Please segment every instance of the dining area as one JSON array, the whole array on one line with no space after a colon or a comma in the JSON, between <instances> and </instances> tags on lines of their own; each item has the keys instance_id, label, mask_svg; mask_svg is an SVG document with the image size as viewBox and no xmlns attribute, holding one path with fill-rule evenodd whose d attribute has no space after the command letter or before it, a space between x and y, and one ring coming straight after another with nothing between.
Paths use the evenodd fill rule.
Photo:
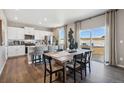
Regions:
<instances>
[{"instance_id":1,"label":"dining area","mask_svg":"<svg viewBox=\"0 0 124 93\"><path fill-rule=\"evenodd\" d=\"M44 83L53 83L56 82L57 79L60 78L61 82L65 83L68 82L68 77L71 78L69 77L73 78L73 82L76 83L77 81L77 74L80 74L80 79L82 80L87 77L87 71L89 75L91 72L91 64L92 50L84 49L75 49L71 50L67 49L60 49L52 51L43 51L43 49L39 47L36 47L35 50L36 51L32 53L32 64L33 64L37 67L39 65L43 65L44 71L43 70L44 76ZM56 79L53 80L53 76L54 74ZM46 82L46 78L48 79L47 82ZM47 78L48 77L50 78Z\"/></svg>"}]
</instances>

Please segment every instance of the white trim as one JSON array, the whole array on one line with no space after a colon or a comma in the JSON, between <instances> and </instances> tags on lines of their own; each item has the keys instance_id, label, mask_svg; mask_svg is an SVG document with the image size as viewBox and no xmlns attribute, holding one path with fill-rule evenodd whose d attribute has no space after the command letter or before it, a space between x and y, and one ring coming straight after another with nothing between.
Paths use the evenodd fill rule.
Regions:
<instances>
[{"instance_id":1,"label":"white trim","mask_svg":"<svg viewBox=\"0 0 124 93\"><path fill-rule=\"evenodd\" d=\"M124 68L124 65L118 65L116 66Z\"/></svg>"}]
</instances>

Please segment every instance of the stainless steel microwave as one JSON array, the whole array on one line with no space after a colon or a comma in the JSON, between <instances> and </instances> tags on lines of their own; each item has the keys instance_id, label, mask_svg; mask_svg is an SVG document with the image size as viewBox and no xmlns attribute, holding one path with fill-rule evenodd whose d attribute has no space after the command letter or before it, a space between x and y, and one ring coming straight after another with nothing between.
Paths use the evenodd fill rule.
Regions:
<instances>
[{"instance_id":1,"label":"stainless steel microwave","mask_svg":"<svg viewBox=\"0 0 124 93\"><path fill-rule=\"evenodd\" d=\"M35 38L35 36L33 35L25 35L25 39L28 40L34 40Z\"/></svg>"}]
</instances>

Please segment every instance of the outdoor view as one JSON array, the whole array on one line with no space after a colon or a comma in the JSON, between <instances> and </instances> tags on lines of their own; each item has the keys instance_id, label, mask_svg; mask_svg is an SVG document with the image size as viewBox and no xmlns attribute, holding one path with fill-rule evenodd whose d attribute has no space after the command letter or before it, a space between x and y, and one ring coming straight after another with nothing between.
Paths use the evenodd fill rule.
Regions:
<instances>
[{"instance_id":1,"label":"outdoor view","mask_svg":"<svg viewBox=\"0 0 124 93\"><path fill-rule=\"evenodd\" d=\"M101 62L105 61L104 60L104 46L105 48L104 44L105 40L104 42L105 38L105 34L106 32L105 27L100 27L96 28L83 30L80 31L80 47L83 48L91 48L93 51L92 56L93 60Z\"/></svg>"},{"instance_id":2,"label":"outdoor view","mask_svg":"<svg viewBox=\"0 0 124 93\"><path fill-rule=\"evenodd\" d=\"M59 44L64 44L64 37L65 39L64 35L65 33L64 32L64 28L60 28L59 31Z\"/></svg>"}]
</instances>

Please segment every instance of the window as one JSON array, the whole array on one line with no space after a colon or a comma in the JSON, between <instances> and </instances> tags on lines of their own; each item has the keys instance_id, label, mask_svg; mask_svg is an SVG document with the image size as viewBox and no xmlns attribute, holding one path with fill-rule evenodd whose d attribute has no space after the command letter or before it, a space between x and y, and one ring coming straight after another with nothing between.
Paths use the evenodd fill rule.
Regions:
<instances>
[{"instance_id":1,"label":"window","mask_svg":"<svg viewBox=\"0 0 124 93\"><path fill-rule=\"evenodd\" d=\"M59 44L64 44L64 40L65 36L64 28L60 28L59 31Z\"/></svg>"},{"instance_id":2,"label":"window","mask_svg":"<svg viewBox=\"0 0 124 93\"><path fill-rule=\"evenodd\" d=\"M90 30L84 30L80 32L80 45L83 46L90 46L90 40L91 34Z\"/></svg>"},{"instance_id":3,"label":"window","mask_svg":"<svg viewBox=\"0 0 124 93\"><path fill-rule=\"evenodd\" d=\"M105 27L98 27L100 28L91 29L91 33L92 43L93 46L104 46L105 32Z\"/></svg>"},{"instance_id":4,"label":"window","mask_svg":"<svg viewBox=\"0 0 124 93\"><path fill-rule=\"evenodd\" d=\"M83 48L89 48L87 49L91 48L93 50L92 55L92 60L102 62L104 62L104 51L105 45L104 47L105 39L105 34L106 32L105 27L97 27L97 28L82 30L80 32L80 47Z\"/></svg>"},{"instance_id":5,"label":"window","mask_svg":"<svg viewBox=\"0 0 124 93\"><path fill-rule=\"evenodd\" d=\"M105 27L100 27L96 28L83 30L80 31L80 45L83 46L104 46L105 30Z\"/></svg>"}]
</instances>

